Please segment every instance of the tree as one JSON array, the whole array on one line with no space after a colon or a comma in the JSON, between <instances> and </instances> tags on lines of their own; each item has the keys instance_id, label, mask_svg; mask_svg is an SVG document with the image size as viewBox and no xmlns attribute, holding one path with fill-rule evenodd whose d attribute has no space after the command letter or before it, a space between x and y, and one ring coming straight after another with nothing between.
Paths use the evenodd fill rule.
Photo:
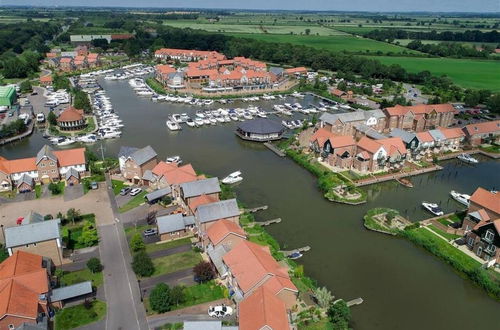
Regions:
<instances>
[{"instance_id":1,"label":"tree","mask_svg":"<svg viewBox=\"0 0 500 330\"><path fill-rule=\"evenodd\" d=\"M335 298L334 297L329 290L325 287L319 287L321 288L316 288L314 291L314 297L318 303L320 307L324 308L328 308L333 300Z\"/></svg>"},{"instance_id":2,"label":"tree","mask_svg":"<svg viewBox=\"0 0 500 330\"><path fill-rule=\"evenodd\" d=\"M174 304L177 306L185 301L184 287L178 285L173 287L170 293L172 304Z\"/></svg>"},{"instance_id":3,"label":"tree","mask_svg":"<svg viewBox=\"0 0 500 330\"><path fill-rule=\"evenodd\" d=\"M102 271L103 267L99 259L95 257L93 257L87 261L87 268L93 273L98 273Z\"/></svg>"},{"instance_id":4,"label":"tree","mask_svg":"<svg viewBox=\"0 0 500 330\"><path fill-rule=\"evenodd\" d=\"M172 305L171 292L170 288L167 284L163 283L158 283L152 290L150 294L149 299L150 305L153 310L159 313L163 313L169 311L170 311Z\"/></svg>"},{"instance_id":5,"label":"tree","mask_svg":"<svg viewBox=\"0 0 500 330\"><path fill-rule=\"evenodd\" d=\"M80 237L78 237L78 243L83 246L88 247L96 245L98 241L98 235L96 227L95 227L94 223L90 222L91 221L86 221L82 229L82 233Z\"/></svg>"},{"instance_id":6,"label":"tree","mask_svg":"<svg viewBox=\"0 0 500 330\"><path fill-rule=\"evenodd\" d=\"M44 216L44 220L49 220L53 219L53 216L50 214L48 214Z\"/></svg>"},{"instance_id":7,"label":"tree","mask_svg":"<svg viewBox=\"0 0 500 330\"><path fill-rule=\"evenodd\" d=\"M306 35L310 35L311 31L311 29L307 28L306 27L305 32Z\"/></svg>"},{"instance_id":8,"label":"tree","mask_svg":"<svg viewBox=\"0 0 500 330\"><path fill-rule=\"evenodd\" d=\"M148 277L152 275L154 271L154 266L151 259L148 254L144 251L139 251L133 256L132 267L134 272L138 275L142 277Z\"/></svg>"},{"instance_id":9,"label":"tree","mask_svg":"<svg viewBox=\"0 0 500 330\"><path fill-rule=\"evenodd\" d=\"M333 328L341 330L348 329L348 325L351 317L350 310L345 301L341 300L337 302L332 304L331 304L327 312L330 321L333 325Z\"/></svg>"},{"instance_id":10,"label":"tree","mask_svg":"<svg viewBox=\"0 0 500 330\"><path fill-rule=\"evenodd\" d=\"M66 219L74 224L75 224L76 221L80 220L81 216L80 211L75 209L76 208L69 208L66 214Z\"/></svg>"},{"instance_id":11,"label":"tree","mask_svg":"<svg viewBox=\"0 0 500 330\"><path fill-rule=\"evenodd\" d=\"M75 108L79 109L83 109L85 113L90 113L92 110L90 102L86 93L80 90L74 90L74 100L73 104Z\"/></svg>"},{"instance_id":12,"label":"tree","mask_svg":"<svg viewBox=\"0 0 500 330\"><path fill-rule=\"evenodd\" d=\"M50 125L55 126L57 125L57 117L53 111L50 111L47 118Z\"/></svg>"},{"instance_id":13,"label":"tree","mask_svg":"<svg viewBox=\"0 0 500 330\"><path fill-rule=\"evenodd\" d=\"M23 80L20 85L20 89L21 93L27 93L32 91L32 85L30 81L28 80Z\"/></svg>"},{"instance_id":14,"label":"tree","mask_svg":"<svg viewBox=\"0 0 500 330\"><path fill-rule=\"evenodd\" d=\"M496 93L496 94L491 95L487 102L486 103L488 107L491 111L496 113L500 113L500 93Z\"/></svg>"},{"instance_id":15,"label":"tree","mask_svg":"<svg viewBox=\"0 0 500 330\"><path fill-rule=\"evenodd\" d=\"M135 233L132 237L130 241L130 247L134 253L135 252L146 250L145 249L146 247L144 242L140 233Z\"/></svg>"},{"instance_id":16,"label":"tree","mask_svg":"<svg viewBox=\"0 0 500 330\"><path fill-rule=\"evenodd\" d=\"M62 192L61 189L58 184L54 183L50 183L48 187L49 191L52 191L50 192L54 195L57 195L61 193Z\"/></svg>"},{"instance_id":17,"label":"tree","mask_svg":"<svg viewBox=\"0 0 500 330\"><path fill-rule=\"evenodd\" d=\"M193 272L195 277L195 281L199 282L200 283L206 282L212 280L215 276L215 272L210 262L202 261L196 265L193 269Z\"/></svg>"}]
</instances>

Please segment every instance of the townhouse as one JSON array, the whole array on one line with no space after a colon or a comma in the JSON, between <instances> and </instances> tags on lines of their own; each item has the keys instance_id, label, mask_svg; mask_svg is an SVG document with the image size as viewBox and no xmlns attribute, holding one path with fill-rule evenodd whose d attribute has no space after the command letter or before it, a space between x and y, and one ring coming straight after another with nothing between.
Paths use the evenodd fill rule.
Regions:
<instances>
[{"instance_id":1,"label":"townhouse","mask_svg":"<svg viewBox=\"0 0 500 330\"><path fill-rule=\"evenodd\" d=\"M388 107L383 110L387 118L387 128L391 130L395 128L418 132L434 129L438 127L449 127L453 122L454 114L457 112L451 104L418 104L420 105L406 106L397 105L393 107Z\"/></svg>"},{"instance_id":2,"label":"townhouse","mask_svg":"<svg viewBox=\"0 0 500 330\"><path fill-rule=\"evenodd\" d=\"M157 229L161 240L163 241L176 239L192 235L195 229L195 221L194 216L185 216L179 213L169 215L157 217L156 221L157 223Z\"/></svg>"},{"instance_id":3,"label":"townhouse","mask_svg":"<svg viewBox=\"0 0 500 330\"><path fill-rule=\"evenodd\" d=\"M147 180L142 179L147 170L151 171L158 163L158 156L151 146L147 146L141 149L130 147L121 147L118 155L120 171L123 177L127 180L136 184L147 184Z\"/></svg>"},{"instance_id":4,"label":"townhouse","mask_svg":"<svg viewBox=\"0 0 500 330\"><path fill-rule=\"evenodd\" d=\"M46 184L59 181L64 180L69 184L79 183L81 179L89 174L86 169L85 149L81 148L62 150L53 150L50 146L46 145L37 153L36 157L10 160L0 157L0 191L8 191L17 188L21 191L29 191L33 190L36 183L41 183Z\"/></svg>"},{"instance_id":5,"label":"townhouse","mask_svg":"<svg viewBox=\"0 0 500 330\"><path fill-rule=\"evenodd\" d=\"M98 53L94 53L88 52L87 48L78 47L72 52L54 52L46 53L46 58L44 62L50 67L61 71L68 72L76 70L80 70L88 68L93 68L97 67L101 65L101 58Z\"/></svg>"},{"instance_id":6,"label":"townhouse","mask_svg":"<svg viewBox=\"0 0 500 330\"><path fill-rule=\"evenodd\" d=\"M214 178L203 179L195 181L187 182L180 185L181 192L180 195L193 215L199 206L217 202L219 201L221 190L218 178L214 176Z\"/></svg>"},{"instance_id":7,"label":"townhouse","mask_svg":"<svg viewBox=\"0 0 500 330\"><path fill-rule=\"evenodd\" d=\"M386 116L382 110L371 110L367 111L358 111L336 114L325 113L320 116L320 126L337 135L347 135L354 136L358 126L367 126L378 132L383 132L386 127Z\"/></svg>"},{"instance_id":8,"label":"townhouse","mask_svg":"<svg viewBox=\"0 0 500 330\"><path fill-rule=\"evenodd\" d=\"M178 72L175 68L171 67L173 66L160 64L155 66L155 76L158 81L164 85L170 88L176 89L185 87L184 81L185 73L183 72Z\"/></svg>"},{"instance_id":9,"label":"townhouse","mask_svg":"<svg viewBox=\"0 0 500 330\"><path fill-rule=\"evenodd\" d=\"M155 58L161 60L165 60L169 59L174 60L178 60L182 62L187 62L196 61L204 59L210 59L208 58L223 60L225 59L225 55L222 54L215 51L185 50L187 49L175 49L163 48L155 51Z\"/></svg>"},{"instance_id":10,"label":"townhouse","mask_svg":"<svg viewBox=\"0 0 500 330\"><path fill-rule=\"evenodd\" d=\"M196 224L199 232L200 237L202 240L205 239L208 228L213 225L215 221L226 219L227 220L239 224L239 217L240 213L239 208L237 204L236 199L225 200L201 205L196 208L195 215Z\"/></svg>"},{"instance_id":11,"label":"townhouse","mask_svg":"<svg viewBox=\"0 0 500 330\"><path fill-rule=\"evenodd\" d=\"M490 121L479 123L474 124L466 125L463 130L465 134L466 140L469 145L474 147L483 144L500 143L500 120L496 120L494 121Z\"/></svg>"}]
</instances>

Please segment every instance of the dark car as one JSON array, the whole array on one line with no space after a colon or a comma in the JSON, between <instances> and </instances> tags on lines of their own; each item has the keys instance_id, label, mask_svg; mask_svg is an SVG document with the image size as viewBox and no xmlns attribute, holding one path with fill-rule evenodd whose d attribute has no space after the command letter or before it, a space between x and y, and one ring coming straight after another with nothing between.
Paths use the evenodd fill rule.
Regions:
<instances>
[{"instance_id":1,"label":"dark car","mask_svg":"<svg viewBox=\"0 0 500 330\"><path fill-rule=\"evenodd\" d=\"M124 196L128 194L131 190L131 188L129 187L124 187L126 188L122 188L120 191L120 195Z\"/></svg>"},{"instance_id":2,"label":"dark car","mask_svg":"<svg viewBox=\"0 0 500 330\"><path fill-rule=\"evenodd\" d=\"M158 229L152 228L148 229L145 229L143 233L145 237L153 236L157 235L158 231L156 230Z\"/></svg>"}]
</instances>

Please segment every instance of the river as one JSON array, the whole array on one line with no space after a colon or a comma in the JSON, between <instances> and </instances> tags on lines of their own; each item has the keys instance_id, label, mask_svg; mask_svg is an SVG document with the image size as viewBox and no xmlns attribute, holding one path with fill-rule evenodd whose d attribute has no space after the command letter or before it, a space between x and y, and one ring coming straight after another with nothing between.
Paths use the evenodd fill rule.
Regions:
<instances>
[{"instance_id":1,"label":"river","mask_svg":"<svg viewBox=\"0 0 500 330\"><path fill-rule=\"evenodd\" d=\"M312 248L299 261L304 267L307 274L329 288L335 296L347 299L362 297L365 303L352 308L352 326L356 329L491 329L498 328L498 315L500 305L469 281L458 276L451 267L406 240L392 237L365 230L362 224L362 217L368 209L379 206L396 208L413 221L430 217L419 206L423 200L439 202L446 213L461 206L448 198L451 189L470 194L477 187L494 188L495 180L498 190L500 162L482 158L477 166L465 165L454 160L446 162L443 170L413 178L415 188L409 189L392 182L367 187L369 202L360 206L349 206L327 202L316 187L315 178L291 160L277 156L262 145L242 141L234 135L234 123L194 129L185 126L181 132L170 132L165 125L166 117L173 113L195 113L193 106L151 102L136 96L126 82L107 81L101 80L102 84L125 125L121 139L103 142L105 155L115 157L121 145L141 147L149 144L164 158L171 155L181 155L185 163L191 162L196 170L222 177L236 170L243 171L244 181L236 187L237 196L248 206L269 205L269 210L256 214L259 220L281 217L283 222L268 227L269 232L287 249L308 245ZM0 154L7 158L34 156L46 141L36 132L30 139L2 147ZM265 101L253 103L270 111L272 103ZM311 101L309 97L299 102L307 104Z\"/></svg>"}]
</instances>

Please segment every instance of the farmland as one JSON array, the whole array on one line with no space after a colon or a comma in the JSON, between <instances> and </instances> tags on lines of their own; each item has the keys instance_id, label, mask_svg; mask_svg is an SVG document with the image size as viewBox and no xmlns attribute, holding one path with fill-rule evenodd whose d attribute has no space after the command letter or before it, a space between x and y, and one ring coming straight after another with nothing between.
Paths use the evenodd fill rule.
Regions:
<instances>
[{"instance_id":1,"label":"farmland","mask_svg":"<svg viewBox=\"0 0 500 330\"><path fill-rule=\"evenodd\" d=\"M474 60L466 59L436 58L400 57L377 56L370 57L380 61L385 64L399 64L404 68L411 72L417 72L427 70L436 75L446 75L452 79L457 85L467 88L489 89L495 91L500 91L500 65L499 61Z\"/></svg>"},{"instance_id":2,"label":"farmland","mask_svg":"<svg viewBox=\"0 0 500 330\"><path fill-rule=\"evenodd\" d=\"M307 36L268 34L235 34L231 33L230 35L246 38L251 38L263 41L295 44L333 51L344 51L350 53L375 53L379 52L386 53L392 52L398 54L420 54L418 52L395 45L350 35L320 36L311 35Z\"/></svg>"}]
</instances>

